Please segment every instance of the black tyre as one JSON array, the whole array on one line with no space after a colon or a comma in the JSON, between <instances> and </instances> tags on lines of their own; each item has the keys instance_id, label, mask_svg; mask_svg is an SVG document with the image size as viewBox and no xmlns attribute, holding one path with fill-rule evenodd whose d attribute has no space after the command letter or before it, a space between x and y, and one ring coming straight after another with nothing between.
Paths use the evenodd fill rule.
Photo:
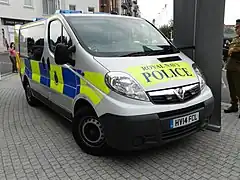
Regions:
<instances>
[{"instance_id":1,"label":"black tyre","mask_svg":"<svg viewBox=\"0 0 240 180\"><path fill-rule=\"evenodd\" d=\"M81 149L85 152L92 155L97 156L105 155L107 152L109 148L108 147L105 139L103 127L99 121L97 116L90 107L84 107L76 113L76 115L73 121L72 128L73 137Z\"/></svg>"},{"instance_id":2,"label":"black tyre","mask_svg":"<svg viewBox=\"0 0 240 180\"><path fill-rule=\"evenodd\" d=\"M25 89L25 93L26 99L29 105L34 107L40 105L41 104L39 100L35 98L32 94L32 90L28 82L25 84L25 88L23 89Z\"/></svg>"}]
</instances>

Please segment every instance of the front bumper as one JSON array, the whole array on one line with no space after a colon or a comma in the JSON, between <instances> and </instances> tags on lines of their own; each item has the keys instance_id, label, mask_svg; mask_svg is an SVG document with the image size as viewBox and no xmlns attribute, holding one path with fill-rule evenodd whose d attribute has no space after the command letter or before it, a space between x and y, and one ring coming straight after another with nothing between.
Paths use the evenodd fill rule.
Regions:
<instances>
[{"instance_id":1,"label":"front bumper","mask_svg":"<svg viewBox=\"0 0 240 180\"><path fill-rule=\"evenodd\" d=\"M100 120L104 128L105 134L106 139L109 146L116 149L121 150L139 150L157 146L164 144L168 142L182 138L198 131L204 128L208 125L208 121L212 114L214 106L214 101L213 97L206 101L189 107L171 111L155 114L144 115L134 116L119 116L111 114L106 114L100 117ZM199 118L200 120L191 124L177 128L171 129L170 126L170 119L181 117L187 115L194 113L195 112L199 112Z\"/></svg>"}]
</instances>

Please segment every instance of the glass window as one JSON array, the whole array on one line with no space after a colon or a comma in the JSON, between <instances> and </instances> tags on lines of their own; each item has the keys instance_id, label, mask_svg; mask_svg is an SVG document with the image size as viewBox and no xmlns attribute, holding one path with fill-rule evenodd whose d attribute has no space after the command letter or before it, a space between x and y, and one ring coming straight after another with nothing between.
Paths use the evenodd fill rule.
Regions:
<instances>
[{"instance_id":1,"label":"glass window","mask_svg":"<svg viewBox=\"0 0 240 180\"><path fill-rule=\"evenodd\" d=\"M62 43L63 43L69 47L72 46L72 41L70 37L64 27L63 28L63 38Z\"/></svg>"},{"instance_id":2,"label":"glass window","mask_svg":"<svg viewBox=\"0 0 240 180\"><path fill-rule=\"evenodd\" d=\"M131 53L135 53L135 55L148 55L167 54L171 53L178 52L175 47L170 44L162 35L162 34L149 23L142 19L120 17L112 16L114 17L106 16L70 16L67 17L81 44L92 54L96 56L106 56L110 57L117 56L125 56Z\"/></svg>"},{"instance_id":3,"label":"glass window","mask_svg":"<svg viewBox=\"0 0 240 180\"><path fill-rule=\"evenodd\" d=\"M56 51L55 50L56 45L61 42L61 31L62 25L60 21L56 20L54 22L53 20L50 24L49 33L49 47L52 52Z\"/></svg>"},{"instance_id":4,"label":"glass window","mask_svg":"<svg viewBox=\"0 0 240 180\"><path fill-rule=\"evenodd\" d=\"M88 12L93 12L94 14L94 7L88 7Z\"/></svg>"},{"instance_id":5,"label":"glass window","mask_svg":"<svg viewBox=\"0 0 240 180\"><path fill-rule=\"evenodd\" d=\"M20 31L20 35L19 39L20 43L20 55L24 57L27 57L34 60L40 61L43 53L44 47L44 27L46 27L42 24L43 25L39 25L21 29Z\"/></svg>"},{"instance_id":6,"label":"glass window","mask_svg":"<svg viewBox=\"0 0 240 180\"><path fill-rule=\"evenodd\" d=\"M48 14L48 5L47 0L42 0L43 8L43 14Z\"/></svg>"},{"instance_id":7,"label":"glass window","mask_svg":"<svg viewBox=\"0 0 240 180\"><path fill-rule=\"evenodd\" d=\"M56 1L54 0L42 0L43 8L43 14L54 14L56 10Z\"/></svg>"},{"instance_id":8,"label":"glass window","mask_svg":"<svg viewBox=\"0 0 240 180\"><path fill-rule=\"evenodd\" d=\"M65 29L62 25L60 21L56 20L50 23L49 34L49 47L52 52L54 52L57 44L59 43L63 43L69 47L72 45L72 41L70 37Z\"/></svg>"},{"instance_id":9,"label":"glass window","mask_svg":"<svg viewBox=\"0 0 240 180\"><path fill-rule=\"evenodd\" d=\"M33 4L32 0L24 0L24 5L29 6L33 6Z\"/></svg>"},{"instance_id":10,"label":"glass window","mask_svg":"<svg viewBox=\"0 0 240 180\"><path fill-rule=\"evenodd\" d=\"M69 10L76 10L76 5L69 5Z\"/></svg>"}]
</instances>

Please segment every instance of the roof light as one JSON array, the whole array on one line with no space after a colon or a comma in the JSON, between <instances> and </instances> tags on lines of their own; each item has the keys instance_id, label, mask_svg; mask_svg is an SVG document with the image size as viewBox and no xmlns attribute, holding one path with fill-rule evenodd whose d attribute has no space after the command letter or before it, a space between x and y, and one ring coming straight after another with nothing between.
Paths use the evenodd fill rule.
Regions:
<instances>
[{"instance_id":1,"label":"roof light","mask_svg":"<svg viewBox=\"0 0 240 180\"><path fill-rule=\"evenodd\" d=\"M72 10L56 10L55 14L69 14L82 13L82 11Z\"/></svg>"},{"instance_id":2,"label":"roof light","mask_svg":"<svg viewBox=\"0 0 240 180\"><path fill-rule=\"evenodd\" d=\"M34 18L33 21L37 21L45 19L46 18Z\"/></svg>"}]
</instances>

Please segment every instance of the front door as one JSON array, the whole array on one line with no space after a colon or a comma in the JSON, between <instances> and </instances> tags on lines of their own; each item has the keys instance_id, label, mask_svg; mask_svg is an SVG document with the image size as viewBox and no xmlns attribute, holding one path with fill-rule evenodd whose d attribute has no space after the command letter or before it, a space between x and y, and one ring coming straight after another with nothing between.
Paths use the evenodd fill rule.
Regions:
<instances>
[{"instance_id":1,"label":"front door","mask_svg":"<svg viewBox=\"0 0 240 180\"><path fill-rule=\"evenodd\" d=\"M60 65L55 64L54 54L55 48L58 43L64 43L69 45L70 47L72 42L70 37L66 31L62 24L59 20L54 20L49 23L49 29L48 33L49 39L48 43L49 45L48 51L49 51L48 55L47 60L50 64L50 90L51 92L49 97L52 102L65 110L69 112L71 112L72 108L72 104L75 96L76 94L76 76L72 71L65 67Z\"/></svg>"}]
</instances>

